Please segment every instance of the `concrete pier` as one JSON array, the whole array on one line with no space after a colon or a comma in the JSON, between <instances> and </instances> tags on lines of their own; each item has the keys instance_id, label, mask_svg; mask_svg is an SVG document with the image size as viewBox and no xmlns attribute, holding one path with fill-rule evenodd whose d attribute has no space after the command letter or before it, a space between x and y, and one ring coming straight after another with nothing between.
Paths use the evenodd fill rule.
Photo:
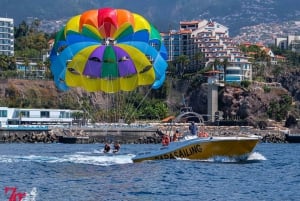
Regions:
<instances>
[{"instance_id":1,"label":"concrete pier","mask_svg":"<svg viewBox=\"0 0 300 201\"><path fill-rule=\"evenodd\" d=\"M78 144L87 143L104 143L106 142L111 143L117 141L123 144L129 144L134 143L138 144L155 143L161 143L161 136L156 132L158 127L162 132L172 136L175 130L179 128L181 133L187 132L189 126L185 125L175 125L171 126L167 124L162 124L156 127L140 128L107 129L99 128L55 128L44 130L9 130L1 128L0 131L0 143L74 143ZM250 127L228 126L205 126L205 131L207 131L210 136L235 136L243 134L246 135L257 135L262 137L262 142L281 143L286 142L284 132L277 128L273 128L261 130Z\"/></svg>"}]
</instances>

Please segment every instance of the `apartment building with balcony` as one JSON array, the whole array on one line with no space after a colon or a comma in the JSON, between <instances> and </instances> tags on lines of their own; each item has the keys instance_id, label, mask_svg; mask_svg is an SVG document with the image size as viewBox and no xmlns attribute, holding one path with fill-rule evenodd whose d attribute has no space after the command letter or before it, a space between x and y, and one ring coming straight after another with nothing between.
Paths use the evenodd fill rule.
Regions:
<instances>
[{"instance_id":1,"label":"apartment building with balcony","mask_svg":"<svg viewBox=\"0 0 300 201\"><path fill-rule=\"evenodd\" d=\"M180 29L178 30L170 30L170 31L166 33L162 33L162 39L167 49L169 58L169 61L176 63L177 59L181 56L185 56L189 60L189 64L185 70L188 71L195 71L200 68L200 65L195 59L196 56L200 51L192 37L192 31L197 29L198 27L198 22L200 21L194 21L190 22L180 22Z\"/></svg>"},{"instance_id":2,"label":"apartment building with balcony","mask_svg":"<svg viewBox=\"0 0 300 201\"><path fill-rule=\"evenodd\" d=\"M170 61L173 61L181 55L187 55L193 62L188 64L191 68L204 67L199 65L193 57L200 51L205 57L205 66L213 66L214 70L219 70L223 76L225 73L227 77L219 76L227 81L225 82L240 82L244 80L252 80L252 64L248 61L248 57L244 55L238 47L229 36L229 29L225 26L210 20L201 20L197 21L180 22L180 29L177 31L174 30L163 36L164 41L170 56ZM224 72L224 64L226 60L226 73ZM215 66L217 62L214 61L218 60L219 64Z\"/></svg>"},{"instance_id":3,"label":"apartment building with balcony","mask_svg":"<svg viewBox=\"0 0 300 201\"><path fill-rule=\"evenodd\" d=\"M202 23L202 26L199 26L197 30L193 31L192 36L195 40L197 44L198 48L200 48L205 57L205 66L212 66L215 70L219 70L221 73L227 76L223 78L228 82L240 82L244 80L252 80L252 64L248 61L248 57L244 55L238 47L229 36L229 30L227 27L216 22L204 20L205 23ZM218 62L214 61L218 60Z\"/></svg>"},{"instance_id":4,"label":"apartment building with balcony","mask_svg":"<svg viewBox=\"0 0 300 201\"><path fill-rule=\"evenodd\" d=\"M13 56L14 54L14 20L11 18L1 18L0 16L0 54L2 55Z\"/></svg>"},{"instance_id":5,"label":"apartment building with balcony","mask_svg":"<svg viewBox=\"0 0 300 201\"><path fill-rule=\"evenodd\" d=\"M192 71L197 69L196 63L193 58L194 58L197 52L199 52L199 49L197 48L193 38L191 38L191 31L189 30L171 30L167 33L162 33L162 36L163 40L168 52L168 60L175 63L179 57L183 55L186 56L189 61L189 64L186 70L188 71Z\"/></svg>"}]
</instances>

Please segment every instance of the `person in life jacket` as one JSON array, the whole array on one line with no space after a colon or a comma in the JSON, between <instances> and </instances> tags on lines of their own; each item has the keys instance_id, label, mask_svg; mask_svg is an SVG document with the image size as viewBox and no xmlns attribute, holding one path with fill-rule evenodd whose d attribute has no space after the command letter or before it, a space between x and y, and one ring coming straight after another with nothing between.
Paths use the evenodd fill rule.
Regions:
<instances>
[{"instance_id":1,"label":"person in life jacket","mask_svg":"<svg viewBox=\"0 0 300 201\"><path fill-rule=\"evenodd\" d=\"M104 147L104 148L103 152L106 153L108 153L110 150L110 146L107 142Z\"/></svg>"},{"instance_id":2,"label":"person in life jacket","mask_svg":"<svg viewBox=\"0 0 300 201\"><path fill-rule=\"evenodd\" d=\"M114 148L113 153L117 153L120 149L121 145L120 147L120 144L117 142L114 143Z\"/></svg>"},{"instance_id":3,"label":"person in life jacket","mask_svg":"<svg viewBox=\"0 0 300 201\"><path fill-rule=\"evenodd\" d=\"M209 137L208 133L204 131L206 130L205 129L203 125L202 124L199 134L198 132L198 137Z\"/></svg>"},{"instance_id":4,"label":"person in life jacket","mask_svg":"<svg viewBox=\"0 0 300 201\"><path fill-rule=\"evenodd\" d=\"M191 122L190 126L189 127L190 132L192 135L196 135L198 131L198 129L197 124L196 126L194 122Z\"/></svg>"},{"instance_id":5,"label":"person in life jacket","mask_svg":"<svg viewBox=\"0 0 300 201\"><path fill-rule=\"evenodd\" d=\"M168 146L170 142L170 137L168 135L164 134L162 138L162 145L164 146Z\"/></svg>"}]
</instances>

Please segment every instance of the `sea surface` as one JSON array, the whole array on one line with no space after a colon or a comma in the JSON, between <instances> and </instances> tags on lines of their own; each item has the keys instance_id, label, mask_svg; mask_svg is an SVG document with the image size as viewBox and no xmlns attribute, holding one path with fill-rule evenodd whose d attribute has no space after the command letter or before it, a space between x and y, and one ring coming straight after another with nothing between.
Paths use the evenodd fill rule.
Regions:
<instances>
[{"instance_id":1,"label":"sea surface","mask_svg":"<svg viewBox=\"0 0 300 201\"><path fill-rule=\"evenodd\" d=\"M18 200L23 194L23 201L97 201L106 200L151 201L168 200L172 201L207 200L271 200L300 200L300 144L270 144L264 143L258 144L254 151L247 160L241 162L225 158L204 161L174 160L150 161L138 163L132 163L132 157L139 152L157 149L160 145L147 144L134 144L122 145L120 153L116 154L102 154L103 144L61 144L0 144L0 201L11 201Z\"/></svg>"}]
</instances>

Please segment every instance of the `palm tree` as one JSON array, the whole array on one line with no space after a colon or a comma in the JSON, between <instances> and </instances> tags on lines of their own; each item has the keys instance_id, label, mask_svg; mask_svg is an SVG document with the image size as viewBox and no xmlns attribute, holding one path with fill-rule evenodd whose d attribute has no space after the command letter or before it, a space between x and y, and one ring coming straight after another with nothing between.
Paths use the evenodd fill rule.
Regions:
<instances>
[{"instance_id":1,"label":"palm tree","mask_svg":"<svg viewBox=\"0 0 300 201\"><path fill-rule=\"evenodd\" d=\"M2 70L6 70L7 68L6 56L4 55L0 55L0 69Z\"/></svg>"},{"instance_id":2,"label":"palm tree","mask_svg":"<svg viewBox=\"0 0 300 201\"><path fill-rule=\"evenodd\" d=\"M16 58L14 56L10 56L8 59L8 69L11 70L15 70L16 68Z\"/></svg>"},{"instance_id":3,"label":"palm tree","mask_svg":"<svg viewBox=\"0 0 300 201\"><path fill-rule=\"evenodd\" d=\"M196 62L196 69L197 71L202 67L202 63L203 64L205 60L204 61L205 58L203 53L201 52L197 52L194 56L194 58Z\"/></svg>"},{"instance_id":4,"label":"palm tree","mask_svg":"<svg viewBox=\"0 0 300 201\"><path fill-rule=\"evenodd\" d=\"M216 58L213 63L213 70L216 70L217 68L221 63L219 59L217 58Z\"/></svg>"},{"instance_id":5,"label":"palm tree","mask_svg":"<svg viewBox=\"0 0 300 201\"><path fill-rule=\"evenodd\" d=\"M220 63L221 65L222 67L223 65L224 73L224 82L226 85L226 75L227 67L229 63L227 58L226 58Z\"/></svg>"},{"instance_id":6,"label":"palm tree","mask_svg":"<svg viewBox=\"0 0 300 201\"><path fill-rule=\"evenodd\" d=\"M26 78L26 73L28 67L29 70L29 60L26 56L24 59L24 78Z\"/></svg>"},{"instance_id":7,"label":"palm tree","mask_svg":"<svg viewBox=\"0 0 300 201\"><path fill-rule=\"evenodd\" d=\"M45 68L45 78L51 78L52 76L50 69L51 63L49 59L49 58L44 62Z\"/></svg>"},{"instance_id":8,"label":"palm tree","mask_svg":"<svg viewBox=\"0 0 300 201\"><path fill-rule=\"evenodd\" d=\"M185 71L186 67L190 61L189 60L187 56L185 55L180 55L180 56L176 58L176 63L178 64L177 67L177 72L180 73L180 74L182 77Z\"/></svg>"}]
</instances>

